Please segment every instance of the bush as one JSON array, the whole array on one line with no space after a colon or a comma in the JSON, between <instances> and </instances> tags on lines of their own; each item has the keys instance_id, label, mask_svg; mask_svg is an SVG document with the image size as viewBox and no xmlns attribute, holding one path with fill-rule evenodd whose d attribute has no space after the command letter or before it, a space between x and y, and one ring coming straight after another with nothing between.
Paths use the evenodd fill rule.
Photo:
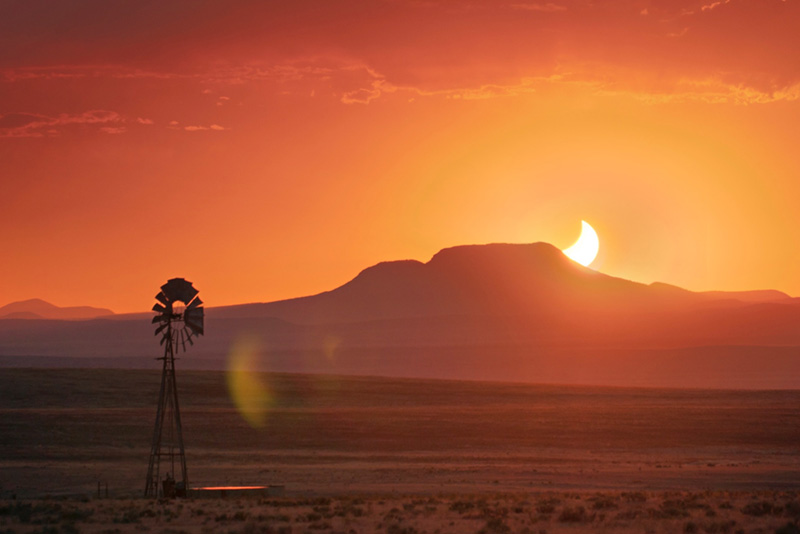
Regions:
<instances>
[{"instance_id":1,"label":"bush","mask_svg":"<svg viewBox=\"0 0 800 534\"><path fill-rule=\"evenodd\" d=\"M796 523L790 522L776 530L776 534L800 534L800 529Z\"/></svg>"},{"instance_id":2,"label":"bush","mask_svg":"<svg viewBox=\"0 0 800 534\"><path fill-rule=\"evenodd\" d=\"M711 534L715 534L719 533L724 534L728 534L737 523L733 520L728 520L730 521L713 522L706 524L703 528L706 533Z\"/></svg>"},{"instance_id":3,"label":"bush","mask_svg":"<svg viewBox=\"0 0 800 534\"><path fill-rule=\"evenodd\" d=\"M511 529L503 520L501 517L493 517L488 519L486 524L479 532L479 534L502 534L509 533Z\"/></svg>"},{"instance_id":4,"label":"bush","mask_svg":"<svg viewBox=\"0 0 800 534\"><path fill-rule=\"evenodd\" d=\"M473 502L467 501L456 501L451 504L449 509L452 511L457 511L460 515L474 508L475 506Z\"/></svg>"},{"instance_id":5,"label":"bush","mask_svg":"<svg viewBox=\"0 0 800 534\"><path fill-rule=\"evenodd\" d=\"M778 515L783 512L783 507L777 507L767 501L749 503L740 510L744 514L759 517L770 514L774 515Z\"/></svg>"},{"instance_id":6,"label":"bush","mask_svg":"<svg viewBox=\"0 0 800 534\"><path fill-rule=\"evenodd\" d=\"M611 510L618 509L618 505L612 498L608 497L597 497L593 504L592 508L596 510Z\"/></svg>"},{"instance_id":7,"label":"bush","mask_svg":"<svg viewBox=\"0 0 800 534\"><path fill-rule=\"evenodd\" d=\"M568 507L564 508L558 518L560 522L575 523L592 522L595 516L587 514L586 510L582 505L574 508Z\"/></svg>"}]
</instances>

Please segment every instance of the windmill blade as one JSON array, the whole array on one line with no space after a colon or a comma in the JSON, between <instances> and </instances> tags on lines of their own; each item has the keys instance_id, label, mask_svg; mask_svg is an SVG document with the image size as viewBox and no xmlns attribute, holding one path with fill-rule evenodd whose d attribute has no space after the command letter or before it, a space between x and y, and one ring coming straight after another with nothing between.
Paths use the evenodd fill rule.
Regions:
<instances>
[{"instance_id":1,"label":"windmill blade","mask_svg":"<svg viewBox=\"0 0 800 534\"><path fill-rule=\"evenodd\" d=\"M167 337L166 335L167 334L163 335L160 341L160 345L164 345L165 342Z\"/></svg>"},{"instance_id":2,"label":"windmill blade","mask_svg":"<svg viewBox=\"0 0 800 534\"><path fill-rule=\"evenodd\" d=\"M190 282L184 280L184 284L182 284L182 288L181 299L184 303L188 304L197 296L198 292L192 285Z\"/></svg>"},{"instance_id":3,"label":"windmill blade","mask_svg":"<svg viewBox=\"0 0 800 534\"><path fill-rule=\"evenodd\" d=\"M184 332L182 329L179 333L180 335L180 339L183 351L186 352L186 349Z\"/></svg>"},{"instance_id":4,"label":"windmill blade","mask_svg":"<svg viewBox=\"0 0 800 534\"><path fill-rule=\"evenodd\" d=\"M184 310L184 319L188 319L192 320L196 322L202 323L204 316L204 308L194 308L192 309L188 309Z\"/></svg>"},{"instance_id":5,"label":"windmill blade","mask_svg":"<svg viewBox=\"0 0 800 534\"><path fill-rule=\"evenodd\" d=\"M152 318L151 324L168 321L168 317L167 317L163 315L157 315Z\"/></svg>"},{"instance_id":6,"label":"windmill blade","mask_svg":"<svg viewBox=\"0 0 800 534\"><path fill-rule=\"evenodd\" d=\"M193 346L192 335L191 330L188 330L189 333L187 337L187 341L189 342L190 346Z\"/></svg>"},{"instance_id":7,"label":"windmill blade","mask_svg":"<svg viewBox=\"0 0 800 534\"><path fill-rule=\"evenodd\" d=\"M200 335L204 334L204 328L202 316L196 317L191 316L189 317L184 317L184 323L187 327L191 328L194 333Z\"/></svg>"},{"instance_id":8,"label":"windmill blade","mask_svg":"<svg viewBox=\"0 0 800 534\"><path fill-rule=\"evenodd\" d=\"M163 292L159 292L154 298L163 304L166 305L170 304L168 299Z\"/></svg>"},{"instance_id":9,"label":"windmill blade","mask_svg":"<svg viewBox=\"0 0 800 534\"><path fill-rule=\"evenodd\" d=\"M202 305L203 304L202 300L198 297L194 299L187 305L186 310L190 310Z\"/></svg>"},{"instance_id":10,"label":"windmill blade","mask_svg":"<svg viewBox=\"0 0 800 534\"><path fill-rule=\"evenodd\" d=\"M167 310L167 308L161 304L157 303L152 307L152 311L160 313L165 313Z\"/></svg>"},{"instance_id":11,"label":"windmill blade","mask_svg":"<svg viewBox=\"0 0 800 534\"><path fill-rule=\"evenodd\" d=\"M204 324L204 308L193 308L195 309L184 311L184 323L196 333L203 334Z\"/></svg>"},{"instance_id":12,"label":"windmill blade","mask_svg":"<svg viewBox=\"0 0 800 534\"><path fill-rule=\"evenodd\" d=\"M181 278L170 279L166 284L164 284L161 288L165 295L173 301L177 300L188 304L198 293L191 283Z\"/></svg>"},{"instance_id":13,"label":"windmill blade","mask_svg":"<svg viewBox=\"0 0 800 534\"><path fill-rule=\"evenodd\" d=\"M192 330L195 335L203 335L204 333L204 328L200 323L200 325L192 323L187 322L186 325Z\"/></svg>"},{"instance_id":14,"label":"windmill blade","mask_svg":"<svg viewBox=\"0 0 800 534\"><path fill-rule=\"evenodd\" d=\"M163 331L168 325L168 323L164 323L166 324L163 324L156 329L154 335L157 335Z\"/></svg>"}]
</instances>

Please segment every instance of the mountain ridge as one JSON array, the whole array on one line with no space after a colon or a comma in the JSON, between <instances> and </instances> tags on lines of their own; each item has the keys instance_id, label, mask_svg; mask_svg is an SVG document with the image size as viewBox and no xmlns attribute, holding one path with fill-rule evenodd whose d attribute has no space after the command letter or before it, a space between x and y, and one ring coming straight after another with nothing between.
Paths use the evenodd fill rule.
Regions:
<instances>
[{"instance_id":1,"label":"mountain ridge","mask_svg":"<svg viewBox=\"0 0 800 534\"><path fill-rule=\"evenodd\" d=\"M241 304L209 308L209 312L227 315L251 314L279 317L289 321L307 324L464 313L539 314L536 303L562 309L599 310L608 306L608 298L619 297L616 307L629 311L640 310L648 299L668 308L684 305L704 306L717 301L744 303L789 301L792 297L775 290L696 292L661 282L646 284L611 276L580 265L567 258L560 250L548 243L517 244L496 243L484 245L463 245L441 249L426 263L415 260L383 261L362 270L351 280L334 289L313 295L268 302Z\"/></svg>"},{"instance_id":2,"label":"mountain ridge","mask_svg":"<svg viewBox=\"0 0 800 534\"><path fill-rule=\"evenodd\" d=\"M772 290L748 292L694 292L664 283L644 284L611 276L577 265L550 244L456 246L439 252L425 263L414 260L385 261L369 267L341 286L319 294L280 301L206 308L206 334L198 340L180 364L209 369L226 369L231 363L232 351L245 339L261 345L250 364L253 370L416 377L610 385L654 384L673 387L800 387L800 361L795 355L800 348L800 300ZM161 351L151 325L152 313L104 316L84 321L12 319L0 320L0 365L148 367Z\"/></svg>"},{"instance_id":3,"label":"mountain ridge","mask_svg":"<svg viewBox=\"0 0 800 534\"><path fill-rule=\"evenodd\" d=\"M302 324L329 322L366 321L378 319L471 313L531 314L532 303L567 308L583 299L585 308L596 309L607 305L603 298L618 297L617 308L641 308L643 300L652 299L664 306L701 305L737 306L761 302L790 303L800 301L780 291L771 289L743 291L693 291L665 282L643 283L612 276L577 264L565 256L562 251L549 243L539 242L526 244L495 243L478 245L460 245L441 249L426 262L410 259L382 261L363 269L352 279L333 289L316 294L267 302L258 302L205 307L212 315L239 316L249 313L259 316L271 316ZM89 306L59 307L41 299L35 298L0 306L0 319L89 319L102 317L124 319L150 315L146 312L116 314L108 309ZM503 308L516 298L516 308ZM336 300L343 300L347 306L341 309ZM426 300L415 305L408 300ZM566 280L575 287L563 287ZM523 302L529 299L527 312ZM314 312L303 308L316 307Z\"/></svg>"},{"instance_id":4,"label":"mountain ridge","mask_svg":"<svg viewBox=\"0 0 800 534\"><path fill-rule=\"evenodd\" d=\"M114 315L113 311L109 309L89 306L78 306L60 307L39 298L34 298L20 301L16 301L0 307L0 319L10 319L12 318L33 320L42 319L81 320Z\"/></svg>"}]
</instances>

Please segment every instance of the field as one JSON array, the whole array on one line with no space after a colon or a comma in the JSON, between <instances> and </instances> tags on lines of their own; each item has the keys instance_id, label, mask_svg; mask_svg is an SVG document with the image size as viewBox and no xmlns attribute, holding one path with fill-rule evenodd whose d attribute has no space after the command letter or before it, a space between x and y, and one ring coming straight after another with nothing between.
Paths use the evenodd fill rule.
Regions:
<instances>
[{"instance_id":1,"label":"field","mask_svg":"<svg viewBox=\"0 0 800 534\"><path fill-rule=\"evenodd\" d=\"M800 502L796 493L669 492L665 493L638 492L566 493L549 492L538 494L509 494L417 496L320 497L300 499L149 501L143 499L59 500L0 503L0 528L2 532L94 533L151 532L167 534L187 533L272 534L377 532L391 534L414 534L447 532L490 534L518 533L531 534L587 532L721 534L776 532L782 534L798 533L797 522L800 517Z\"/></svg>"},{"instance_id":2,"label":"field","mask_svg":"<svg viewBox=\"0 0 800 534\"><path fill-rule=\"evenodd\" d=\"M800 392L636 389L277 374L261 374L260 413L248 423L233 404L225 373L189 371L178 374L190 482L194 486L209 484L283 484L285 496L271 500L188 501L158 504L138 498L143 491L160 373L151 371L4 369L0 377L0 531L43 532L43 526L92 532L132 531L175 532L482 532L772 532L800 519ZM97 499L98 482L104 498Z\"/></svg>"}]
</instances>

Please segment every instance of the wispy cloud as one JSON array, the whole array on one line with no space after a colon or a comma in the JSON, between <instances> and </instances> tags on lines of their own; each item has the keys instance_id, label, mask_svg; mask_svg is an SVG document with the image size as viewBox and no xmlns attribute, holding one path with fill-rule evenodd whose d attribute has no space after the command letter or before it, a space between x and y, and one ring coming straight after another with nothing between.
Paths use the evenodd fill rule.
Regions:
<instances>
[{"instance_id":1,"label":"wispy cloud","mask_svg":"<svg viewBox=\"0 0 800 534\"><path fill-rule=\"evenodd\" d=\"M185 126L182 128L186 131L190 131L192 132L199 131L222 131L230 129L216 124L212 124L209 126L199 126L195 125Z\"/></svg>"},{"instance_id":2,"label":"wispy cloud","mask_svg":"<svg viewBox=\"0 0 800 534\"><path fill-rule=\"evenodd\" d=\"M713 2L710 4L701 6L700 10L703 11L710 11L722 5L730 3L731 0L721 0Z\"/></svg>"},{"instance_id":3,"label":"wispy cloud","mask_svg":"<svg viewBox=\"0 0 800 534\"><path fill-rule=\"evenodd\" d=\"M538 3L534 2L532 3L517 3L509 5L512 9L541 12L553 13L567 10L566 6L548 2L549 3Z\"/></svg>"},{"instance_id":4,"label":"wispy cloud","mask_svg":"<svg viewBox=\"0 0 800 534\"><path fill-rule=\"evenodd\" d=\"M371 79L367 85L356 89L344 92L340 100L345 104L368 104L383 95L395 93L407 93L412 96L427 97L437 97L451 99L476 100L503 97L508 97L535 92L536 79L532 77L524 78L518 81L510 83L485 83L470 87L459 87L439 89L427 89L422 86L404 85L397 85L387 80L385 76L370 68L364 67L365 71Z\"/></svg>"},{"instance_id":5,"label":"wispy cloud","mask_svg":"<svg viewBox=\"0 0 800 534\"><path fill-rule=\"evenodd\" d=\"M0 70L0 79L7 82L17 82L35 80L51 80L85 78L145 79L188 79L200 77L200 73L192 72L183 73L170 71L147 70L123 66L107 65L54 65L46 66L11 68Z\"/></svg>"},{"instance_id":6,"label":"wispy cloud","mask_svg":"<svg viewBox=\"0 0 800 534\"><path fill-rule=\"evenodd\" d=\"M679 81L669 90L641 90L633 91L606 87L599 89L599 93L614 95L626 95L650 104L700 102L710 104L723 104L744 105L767 104L783 101L789 102L800 100L800 83L776 88L772 90L766 90L740 84L728 83L718 78L710 78L702 80L693 80L687 79Z\"/></svg>"},{"instance_id":7,"label":"wispy cloud","mask_svg":"<svg viewBox=\"0 0 800 534\"><path fill-rule=\"evenodd\" d=\"M118 124L124 122L123 117L117 112L105 110L91 110L80 114L61 114L56 117L29 113L10 113L0 116L0 137L41 137L57 135L61 133L61 128L85 125L97 126L101 129L112 127L105 125Z\"/></svg>"},{"instance_id":8,"label":"wispy cloud","mask_svg":"<svg viewBox=\"0 0 800 534\"><path fill-rule=\"evenodd\" d=\"M127 128L123 126L118 126L120 127L101 127L100 130L101 132L109 134L121 134L126 132Z\"/></svg>"}]
</instances>

